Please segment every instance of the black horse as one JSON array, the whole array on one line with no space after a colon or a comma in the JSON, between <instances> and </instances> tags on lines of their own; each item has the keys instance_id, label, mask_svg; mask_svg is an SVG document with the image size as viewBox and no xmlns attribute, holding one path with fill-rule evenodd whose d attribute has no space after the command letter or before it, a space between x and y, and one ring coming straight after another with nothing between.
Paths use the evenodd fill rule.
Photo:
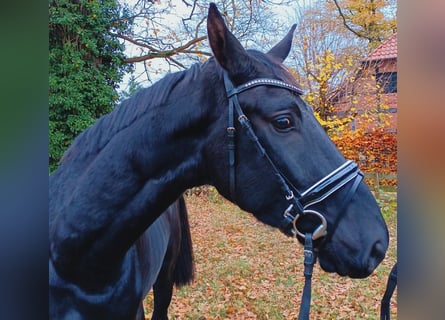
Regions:
<instances>
[{"instance_id":1,"label":"black horse","mask_svg":"<svg viewBox=\"0 0 445 320\"><path fill-rule=\"evenodd\" d=\"M207 22L208 39L215 57L202 64L192 66L189 70L168 75L150 88L141 90L77 137L63 158L59 168L50 178L49 277L50 315L52 319L135 319L147 289L154 285L167 250L169 227L155 221L189 187L207 184L215 186L219 193L266 224L279 228L285 235L313 238L321 266L325 271L356 278L367 277L384 258L388 244L388 231L378 206L355 164L344 159L316 120L310 107L301 98L302 91L282 63L289 53L295 27L274 47L267 53L244 49L237 39L230 33L215 5L210 4ZM151 249L142 252L144 264L135 243L146 237L146 230L154 223L160 224L156 242L145 246Z\"/></svg>"}]
</instances>

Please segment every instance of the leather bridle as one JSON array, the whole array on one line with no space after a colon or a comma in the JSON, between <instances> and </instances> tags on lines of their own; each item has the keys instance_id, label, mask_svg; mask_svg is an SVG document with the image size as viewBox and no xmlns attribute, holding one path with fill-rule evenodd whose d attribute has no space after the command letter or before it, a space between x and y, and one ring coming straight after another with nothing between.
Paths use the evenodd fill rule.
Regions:
<instances>
[{"instance_id":1,"label":"leather bridle","mask_svg":"<svg viewBox=\"0 0 445 320\"><path fill-rule=\"evenodd\" d=\"M357 164L349 160L307 189L303 192L299 192L286 177L276 166L259 140L252 127L249 120L244 113L238 100L238 94L258 86L268 86L286 89L301 96L304 92L298 87L279 80L266 78L259 78L235 87L229 78L228 74L224 71L224 82L227 96L229 100L227 135L228 141L229 163L229 190L231 198L236 201L235 149L236 141L235 116L238 122L254 145L261 156L268 164L276 177L285 198L290 204L284 212L281 226L282 230L291 230L294 236L304 238L304 267L305 283L299 315L299 320L309 319L311 292L311 284L312 270L317 258L314 250L312 241L323 237L330 237L336 228L343 214L338 215L332 226L332 230L328 232L326 219L323 214L311 207L323 201L348 183L353 182L340 207L340 212L344 213L347 206L351 200L363 178L363 174L358 168ZM308 215L312 215L320 219L320 225L311 232L300 232L297 227L297 220Z\"/></svg>"}]
</instances>

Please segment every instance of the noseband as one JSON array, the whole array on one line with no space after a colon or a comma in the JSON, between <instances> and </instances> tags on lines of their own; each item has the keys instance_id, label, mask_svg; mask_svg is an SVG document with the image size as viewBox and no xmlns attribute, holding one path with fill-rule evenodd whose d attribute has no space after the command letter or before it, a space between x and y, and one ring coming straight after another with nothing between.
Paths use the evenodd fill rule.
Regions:
<instances>
[{"instance_id":1,"label":"noseband","mask_svg":"<svg viewBox=\"0 0 445 320\"><path fill-rule=\"evenodd\" d=\"M304 266L305 284L302 299L302 303L298 320L309 319L309 314L311 294L311 286L312 268L316 261L316 253L313 249L312 241L327 236L331 236L338 224L346 208L362 180L363 176L356 163L349 160L307 189L303 192L299 192L286 177L276 166L263 147L241 107L238 100L238 94L258 86L266 86L282 88L302 96L303 92L300 88L278 80L265 78L259 78L235 87L229 78L228 73L224 71L224 83L229 102L227 136L228 140L229 162L229 188L231 199L236 199L235 150L235 136L236 132L235 125L235 116L242 127L260 154L270 166L283 192L284 197L290 204L284 212L281 227L284 231L290 229L294 236L304 238ZM340 206L341 210L333 224L332 229L328 235L327 222L323 214L310 208L314 205L323 201L352 180L352 185ZM320 220L320 225L312 232L303 233L298 230L297 221L301 218L310 215L314 216Z\"/></svg>"}]
</instances>

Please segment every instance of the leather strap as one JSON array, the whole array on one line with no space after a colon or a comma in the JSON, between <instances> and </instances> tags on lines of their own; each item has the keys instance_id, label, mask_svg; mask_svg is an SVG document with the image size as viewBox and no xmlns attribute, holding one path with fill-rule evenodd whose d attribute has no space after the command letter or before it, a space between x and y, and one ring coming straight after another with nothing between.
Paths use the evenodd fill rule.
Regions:
<instances>
[{"instance_id":1,"label":"leather strap","mask_svg":"<svg viewBox=\"0 0 445 320\"><path fill-rule=\"evenodd\" d=\"M387 286L383 297L381 301L380 319L383 320L390 320L390 301L394 291L397 285L397 261L392 268L392 269L388 277Z\"/></svg>"},{"instance_id":2,"label":"leather strap","mask_svg":"<svg viewBox=\"0 0 445 320\"><path fill-rule=\"evenodd\" d=\"M317 258L316 253L313 249L312 237L312 233L305 233L304 256L304 274L305 280L298 319L299 320L309 320L310 309L311 301L311 288L313 268Z\"/></svg>"}]
</instances>

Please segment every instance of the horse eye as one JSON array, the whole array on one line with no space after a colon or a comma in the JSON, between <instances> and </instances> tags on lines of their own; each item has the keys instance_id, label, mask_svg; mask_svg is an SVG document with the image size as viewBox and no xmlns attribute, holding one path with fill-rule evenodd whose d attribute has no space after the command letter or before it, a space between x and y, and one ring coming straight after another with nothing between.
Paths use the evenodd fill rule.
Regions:
<instances>
[{"instance_id":1,"label":"horse eye","mask_svg":"<svg viewBox=\"0 0 445 320\"><path fill-rule=\"evenodd\" d=\"M291 117L289 116L279 116L272 121L273 126L279 131L285 132L290 131L293 127L293 122Z\"/></svg>"}]
</instances>

